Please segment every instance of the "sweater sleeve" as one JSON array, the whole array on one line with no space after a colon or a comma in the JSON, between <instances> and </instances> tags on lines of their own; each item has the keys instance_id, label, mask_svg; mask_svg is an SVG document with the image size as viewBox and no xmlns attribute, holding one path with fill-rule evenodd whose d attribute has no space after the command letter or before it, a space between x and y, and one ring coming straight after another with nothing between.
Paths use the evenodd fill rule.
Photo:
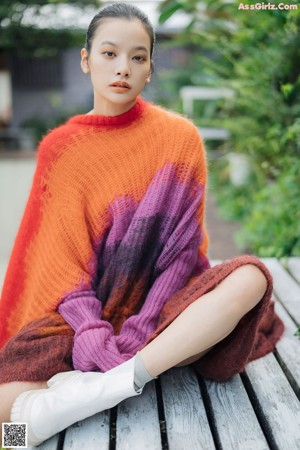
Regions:
<instances>
[{"instance_id":1,"label":"sweater sleeve","mask_svg":"<svg viewBox=\"0 0 300 450\"><path fill-rule=\"evenodd\" d=\"M73 353L73 364L75 368L85 371L96 370L106 371L135 355L138 350L142 348L144 344L154 330L161 310L170 296L185 285L195 265L199 264L198 251L199 245L202 240L202 234L195 219L195 215L197 211L197 204L202 201L199 197L196 197L189 206L172 234L169 238L163 251L157 263L160 273L151 287L141 311L137 314L130 317L126 320L119 335L115 336L112 325L108 322L101 319L102 311L101 302L97 299L93 290L87 290L71 294L59 305L58 311L75 331ZM203 255L201 260L202 268L207 266L207 258ZM199 194L202 199L203 193Z\"/></svg>"},{"instance_id":2,"label":"sweater sleeve","mask_svg":"<svg viewBox=\"0 0 300 450\"><path fill-rule=\"evenodd\" d=\"M202 253L201 248L203 248L203 232L194 218L197 212L197 205L201 204L204 200L204 193L202 193L201 198L196 198L190 206L179 222L173 233L170 237L157 263L161 273L156 279L149 292L145 302L139 314L131 316L124 324L120 334L123 340L133 340L137 345L136 352L139 344L142 347L156 327L160 311L171 296L186 285L192 276L201 273L209 267L209 262L206 255Z\"/></svg>"},{"instance_id":3,"label":"sweater sleeve","mask_svg":"<svg viewBox=\"0 0 300 450\"><path fill-rule=\"evenodd\" d=\"M156 327L160 312L171 296L186 285L192 277L197 276L210 267L207 255L208 238L205 227L205 198L207 171L205 150L199 132L192 133L192 138L187 147L185 152L193 152L195 156L194 168L188 189L184 196L184 206L179 215L174 231L169 237L156 264L159 275L153 284L139 313L128 318L122 328L120 335L124 341L131 340L136 343L136 351L142 347Z\"/></svg>"},{"instance_id":4,"label":"sweater sleeve","mask_svg":"<svg viewBox=\"0 0 300 450\"><path fill-rule=\"evenodd\" d=\"M131 355L124 352L119 346L112 325L108 322L101 319L102 309L101 303L95 296L94 290L87 290L72 294L65 299L58 307L58 311L75 331L73 351L73 362L74 368L84 371L106 371L120 364L128 359Z\"/></svg>"}]
</instances>

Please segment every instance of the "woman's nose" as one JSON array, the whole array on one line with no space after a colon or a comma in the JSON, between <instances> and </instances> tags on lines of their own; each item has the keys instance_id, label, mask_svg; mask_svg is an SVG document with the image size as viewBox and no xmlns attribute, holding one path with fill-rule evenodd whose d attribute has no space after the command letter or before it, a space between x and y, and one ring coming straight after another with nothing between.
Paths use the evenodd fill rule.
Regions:
<instances>
[{"instance_id":1,"label":"woman's nose","mask_svg":"<svg viewBox=\"0 0 300 450\"><path fill-rule=\"evenodd\" d=\"M128 77L130 76L130 68L129 63L127 58L123 58L119 60L119 63L116 69L117 76Z\"/></svg>"}]
</instances>

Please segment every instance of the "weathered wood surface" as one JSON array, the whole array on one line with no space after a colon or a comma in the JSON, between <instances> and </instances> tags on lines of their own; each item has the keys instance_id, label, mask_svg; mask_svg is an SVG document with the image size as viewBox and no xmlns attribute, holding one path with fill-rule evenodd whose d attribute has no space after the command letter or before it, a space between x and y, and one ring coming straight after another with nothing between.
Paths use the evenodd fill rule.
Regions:
<instances>
[{"instance_id":1,"label":"weathered wood surface","mask_svg":"<svg viewBox=\"0 0 300 450\"><path fill-rule=\"evenodd\" d=\"M277 345L274 353L249 364L243 374L236 376L224 383L218 383L210 380L198 379L192 368L175 368L162 375L159 380L148 385L141 396L126 400L113 410L99 414L72 426L64 433L51 439L38 448L45 450L123 450L127 449L172 450L300 450L300 339L294 335L300 323L300 258L292 258L281 262L274 259L263 259L274 277L274 294L276 312L284 322L286 329L283 337Z\"/></svg>"},{"instance_id":2,"label":"weathered wood surface","mask_svg":"<svg viewBox=\"0 0 300 450\"><path fill-rule=\"evenodd\" d=\"M300 404L292 388L272 353L266 356L249 364L246 369L246 375L249 381L249 394L252 398L252 402L257 404L257 413L260 418L261 423L268 438L270 445L276 448L283 449L300 449Z\"/></svg>"},{"instance_id":3,"label":"weathered wood surface","mask_svg":"<svg viewBox=\"0 0 300 450\"><path fill-rule=\"evenodd\" d=\"M226 449L265 450L269 448L266 440L259 423L240 376L237 375L228 381L223 383L205 380L205 383L211 405L213 419L215 424L215 433L220 447ZM206 447L197 447L201 449Z\"/></svg>"},{"instance_id":4,"label":"weathered wood surface","mask_svg":"<svg viewBox=\"0 0 300 450\"><path fill-rule=\"evenodd\" d=\"M271 258L267 258L262 260L267 266L271 272L273 276L274 280L274 287L276 295L279 300L284 306L292 317L296 323L300 324L300 286L298 282L288 272L278 260Z\"/></svg>"},{"instance_id":5,"label":"weathered wood surface","mask_svg":"<svg viewBox=\"0 0 300 450\"><path fill-rule=\"evenodd\" d=\"M50 439L45 442L41 445L37 447L33 447L35 448L45 450L53 450L58 448L59 446L59 435L55 435Z\"/></svg>"},{"instance_id":6,"label":"weathered wood surface","mask_svg":"<svg viewBox=\"0 0 300 450\"><path fill-rule=\"evenodd\" d=\"M283 321L285 326L285 332L281 340L277 343L275 355L279 362L286 376L292 385L299 399L300 397L300 340L295 337L295 324L281 304L277 301L275 309L277 313Z\"/></svg>"},{"instance_id":7,"label":"weathered wood surface","mask_svg":"<svg viewBox=\"0 0 300 450\"><path fill-rule=\"evenodd\" d=\"M287 259L286 263L287 267L290 272L298 282L299 284L300 282L300 257L293 257L295 258L291 258Z\"/></svg>"},{"instance_id":8,"label":"weathered wood surface","mask_svg":"<svg viewBox=\"0 0 300 450\"><path fill-rule=\"evenodd\" d=\"M190 368L175 368L161 376L162 396L168 441L169 447L175 450L188 450L196 448L214 448L214 442L198 381L194 371Z\"/></svg>"},{"instance_id":9,"label":"weathered wood surface","mask_svg":"<svg viewBox=\"0 0 300 450\"><path fill-rule=\"evenodd\" d=\"M143 395L125 400L118 407L118 412L116 424L116 450L140 450L142 444L142 449L157 450L161 449L161 437L155 387L154 382L151 382L144 388Z\"/></svg>"},{"instance_id":10,"label":"weathered wood surface","mask_svg":"<svg viewBox=\"0 0 300 450\"><path fill-rule=\"evenodd\" d=\"M105 411L73 425L66 430L64 442L64 447L70 450L80 449L84 449L88 441L88 450L101 449L109 449L110 441L110 437L109 433L110 427L110 411Z\"/></svg>"}]
</instances>

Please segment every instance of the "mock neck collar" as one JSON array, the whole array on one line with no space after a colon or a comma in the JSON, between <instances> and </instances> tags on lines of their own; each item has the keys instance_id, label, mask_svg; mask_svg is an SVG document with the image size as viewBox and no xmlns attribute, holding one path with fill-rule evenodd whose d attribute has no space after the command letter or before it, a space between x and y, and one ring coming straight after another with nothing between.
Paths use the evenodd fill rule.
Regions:
<instances>
[{"instance_id":1,"label":"mock neck collar","mask_svg":"<svg viewBox=\"0 0 300 450\"><path fill-rule=\"evenodd\" d=\"M89 125L98 127L116 127L124 125L128 125L136 120L140 118L145 108L147 103L140 97L138 97L136 103L131 109L126 112L116 116L104 116L93 114L88 114L76 115L69 119L67 123L75 123L85 125Z\"/></svg>"}]
</instances>

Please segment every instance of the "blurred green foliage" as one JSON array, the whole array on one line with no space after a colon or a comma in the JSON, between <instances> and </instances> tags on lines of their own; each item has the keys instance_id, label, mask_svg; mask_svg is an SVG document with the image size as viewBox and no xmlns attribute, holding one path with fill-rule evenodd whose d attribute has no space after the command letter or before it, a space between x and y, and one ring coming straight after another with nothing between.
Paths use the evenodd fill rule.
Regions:
<instances>
[{"instance_id":1,"label":"blurred green foliage","mask_svg":"<svg viewBox=\"0 0 300 450\"><path fill-rule=\"evenodd\" d=\"M162 3L161 22L168 19L176 11L184 11L190 15L190 26L179 36L182 43L189 42L196 47L194 68L190 75L190 84L232 88L236 95L210 111L210 116L204 111L196 110L195 122L202 124L208 117L211 125L217 125L231 130L230 151L248 155L252 168L252 173L245 186L234 186L231 182L225 156L211 163L212 181L222 212L226 217L242 221L242 229L238 236L239 245L262 256L300 255L300 30L300 4L297 10L258 10L250 11L239 9L240 2L220 0L189 1L166 0Z\"/></svg>"},{"instance_id":2,"label":"blurred green foliage","mask_svg":"<svg viewBox=\"0 0 300 450\"><path fill-rule=\"evenodd\" d=\"M61 108L56 111L52 114L46 118L42 117L34 116L30 117L22 122L22 127L27 128L32 130L34 140L37 145L42 138L51 130L60 125L64 123L71 117L78 114L84 114L82 107L75 107L67 109Z\"/></svg>"},{"instance_id":3,"label":"blurred green foliage","mask_svg":"<svg viewBox=\"0 0 300 450\"><path fill-rule=\"evenodd\" d=\"M79 8L80 15L84 9L92 6L99 7L100 2L97 0L20 0L16 1L12 0L1 0L0 5L0 50L11 51L15 53L27 56L42 57L55 55L59 50L82 45L85 33L74 24L64 28L44 28L33 25L29 25L23 20L29 15L34 15L35 19L39 17L43 7L48 6L53 7L52 15L58 14L56 10L59 5L64 4Z\"/></svg>"}]
</instances>

